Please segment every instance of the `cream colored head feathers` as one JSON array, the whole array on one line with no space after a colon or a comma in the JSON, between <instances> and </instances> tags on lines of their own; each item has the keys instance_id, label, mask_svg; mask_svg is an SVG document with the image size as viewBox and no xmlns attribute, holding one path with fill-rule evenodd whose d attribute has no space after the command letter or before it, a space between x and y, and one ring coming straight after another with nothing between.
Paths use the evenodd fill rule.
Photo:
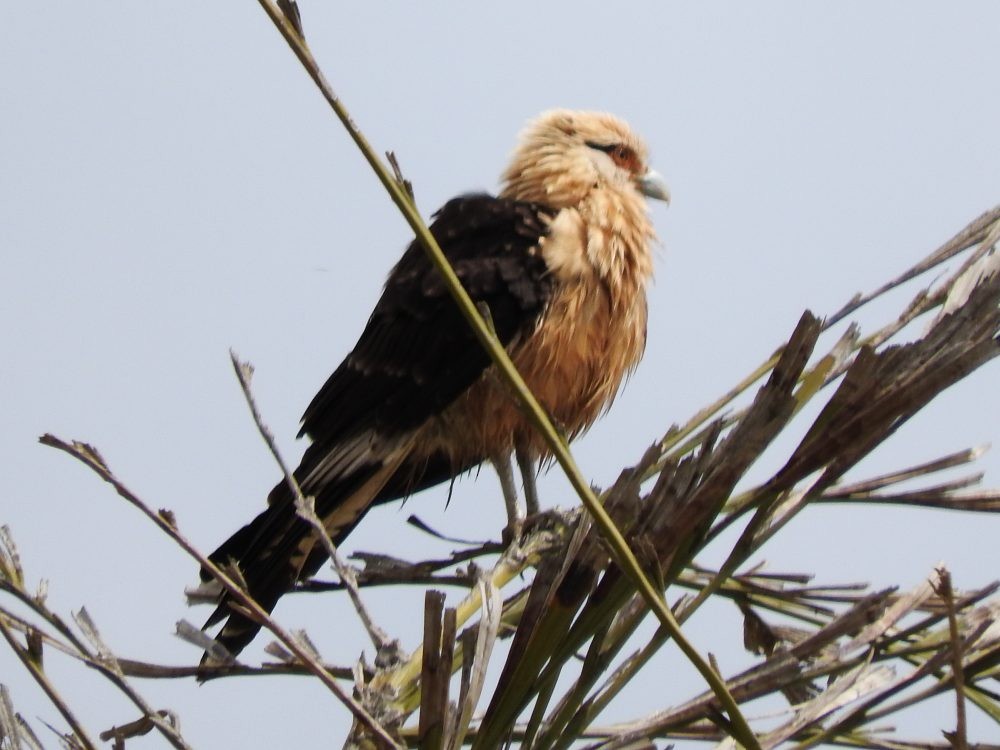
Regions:
<instances>
[{"instance_id":1,"label":"cream colored head feathers","mask_svg":"<svg viewBox=\"0 0 1000 750\"><path fill-rule=\"evenodd\" d=\"M553 110L540 115L524 129L503 177L502 197L545 204L557 212L542 246L548 266L556 275L566 279L595 274L614 288L615 303L621 295L642 294L642 288L653 272L650 243L656 238L647 214L646 197L668 201L670 196L662 180L647 164L648 152L644 143L623 120L607 113Z\"/></svg>"},{"instance_id":2,"label":"cream colored head feathers","mask_svg":"<svg viewBox=\"0 0 1000 750\"><path fill-rule=\"evenodd\" d=\"M668 201L669 195L659 176L650 170L647 162L648 152L644 142L620 119L608 113L565 110L550 110L530 122L521 135L518 144L502 177L504 197L543 203L556 209L577 206L595 191L608 190L625 194L630 193Z\"/></svg>"}]
</instances>

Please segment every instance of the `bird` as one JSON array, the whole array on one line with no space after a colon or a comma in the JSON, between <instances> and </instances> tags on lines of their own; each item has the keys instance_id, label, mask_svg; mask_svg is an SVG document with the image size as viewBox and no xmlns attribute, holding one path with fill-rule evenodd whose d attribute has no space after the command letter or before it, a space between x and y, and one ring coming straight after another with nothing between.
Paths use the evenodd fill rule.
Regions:
<instances>
[{"instance_id":1,"label":"bird","mask_svg":"<svg viewBox=\"0 0 1000 750\"><path fill-rule=\"evenodd\" d=\"M447 201L428 227L472 299L484 314L529 388L569 440L581 435L607 409L645 351L647 325L647 287L652 278L655 237L646 198L670 202L664 179L649 166L646 143L622 120L609 113L558 109L545 112L525 125L503 174L499 194L471 193ZM305 410L299 434L311 440L294 474L303 494L314 497L316 510L333 542L340 545L371 508L454 479L484 463L493 463L499 475L510 523L516 523L517 499L510 457L515 455L522 474L527 509L538 510L533 475L550 456L548 447L507 391L422 247L413 240L389 274L382 293L354 348L326 381ZM236 564L250 594L268 613L298 581L315 575L328 556L309 524L296 515L293 488L283 479L269 492L267 508L220 545L209 557L214 564ZM222 590L204 629L226 620L214 639L234 658L252 641L261 626L230 606L231 596Z\"/></svg>"}]
</instances>

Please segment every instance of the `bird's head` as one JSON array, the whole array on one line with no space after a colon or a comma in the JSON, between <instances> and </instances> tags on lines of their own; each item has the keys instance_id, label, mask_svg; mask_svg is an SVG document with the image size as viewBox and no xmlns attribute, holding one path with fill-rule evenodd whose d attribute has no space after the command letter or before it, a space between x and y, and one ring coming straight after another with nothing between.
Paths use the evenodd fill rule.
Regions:
<instances>
[{"instance_id":1,"label":"bird's head","mask_svg":"<svg viewBox=\"0 0 1000 750\"><path fill-rule=\"evenodd\" d=\"M624 121L608 113L565 110L553 110L544 113L530 123L522 133L509 164L502 177L504 197L543 203L555 208L578 206L585 201L596 191L610 192L629 199L641 200L640 195L669 202L669 193L663 180L647 163L648 153L645 144Z\"/></svg>"}]
</instances>

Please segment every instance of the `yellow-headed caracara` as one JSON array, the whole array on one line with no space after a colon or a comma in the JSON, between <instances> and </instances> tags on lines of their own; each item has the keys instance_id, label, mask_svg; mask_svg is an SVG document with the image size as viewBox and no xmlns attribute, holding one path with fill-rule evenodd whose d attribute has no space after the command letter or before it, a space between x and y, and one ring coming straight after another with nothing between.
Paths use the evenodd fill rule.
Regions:
<instances>
[{"instance_id":1,"label":"yellow-headed caracara","mask_svg":"<svg viewBox=\"0 0 1000 750\"><path fill-rule=\"evenodd\" d=\"M666 186L648 167L646 146L623 121L605 113L558 110L543 114L527 126L504 173L499 197L476 193L451 200L435 215L430 229L473 300L488 309L495 331L531 390L570 439L585 431L611 402L625 377L636 367L645 346L647 309L645 287L651 276L653 231L643 197L668 200ZM305 411L301 432L312 440L294 474L304 494L314 496L317 510L334 542L340 544L373 505L394 500L453 478L490 459L498 466L509 507L513 485L509 457L515 451L525 474L550 452L491 370L490 362L422 248L414 241L390 273L382 295L354 349L330 377ZM253 597L268 611L299 580L315 574L327 556L308 524L296 516L292 494L283 480L269 493L268 508L224 543L210 556L216 563L237 562ZM205 627L229 617L217 640L235 655L251 641L260 626L230 609L225 594Z\"/></svg>"}]
</instances>

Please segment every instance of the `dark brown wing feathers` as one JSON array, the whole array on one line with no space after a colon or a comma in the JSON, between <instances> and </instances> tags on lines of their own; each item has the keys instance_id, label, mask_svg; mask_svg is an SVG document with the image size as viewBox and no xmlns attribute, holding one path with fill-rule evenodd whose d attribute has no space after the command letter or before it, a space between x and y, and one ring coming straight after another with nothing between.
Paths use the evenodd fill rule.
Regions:
<instances>
[{"instance_id":1,"label":"dark brown wing feathers","mask_svg":"<svg viewBox=\"0 0 1000 750\"><path fill-rule=\"evenodd\" d=\"M372 436L389 444L411 433L443 410L478 379L490 362L422 248L414 241L389 275L382 295L354 349L322 387L304 413L301 432L312 439L295 474L305 493L315 497L318 515L327 520L336 544L341 543L372 505L393 500L450 479L486 459L485 455L456 467L441 452L405 457L370 501L346 514L342 509L356 491L384 468L378 452L351 466L350 471L330 474L320 470L355 440ZM487 305L498 337L506 345L534 328L551 296L553 282L537 249L552 214L542 205L472 194L448 202L435 216L431 230L473 300ZM307 543L312 532L304 521L296 518L289 488L282 481L270 492L267 509L233 535L210 556L214 562L237 561L253 597L269 611L298 578L315 574L326 555ZM217 639L235 655L252 640L260 626L230 611L225 596L205 626L230 618Z\"/></svg>"}]
</instances>

